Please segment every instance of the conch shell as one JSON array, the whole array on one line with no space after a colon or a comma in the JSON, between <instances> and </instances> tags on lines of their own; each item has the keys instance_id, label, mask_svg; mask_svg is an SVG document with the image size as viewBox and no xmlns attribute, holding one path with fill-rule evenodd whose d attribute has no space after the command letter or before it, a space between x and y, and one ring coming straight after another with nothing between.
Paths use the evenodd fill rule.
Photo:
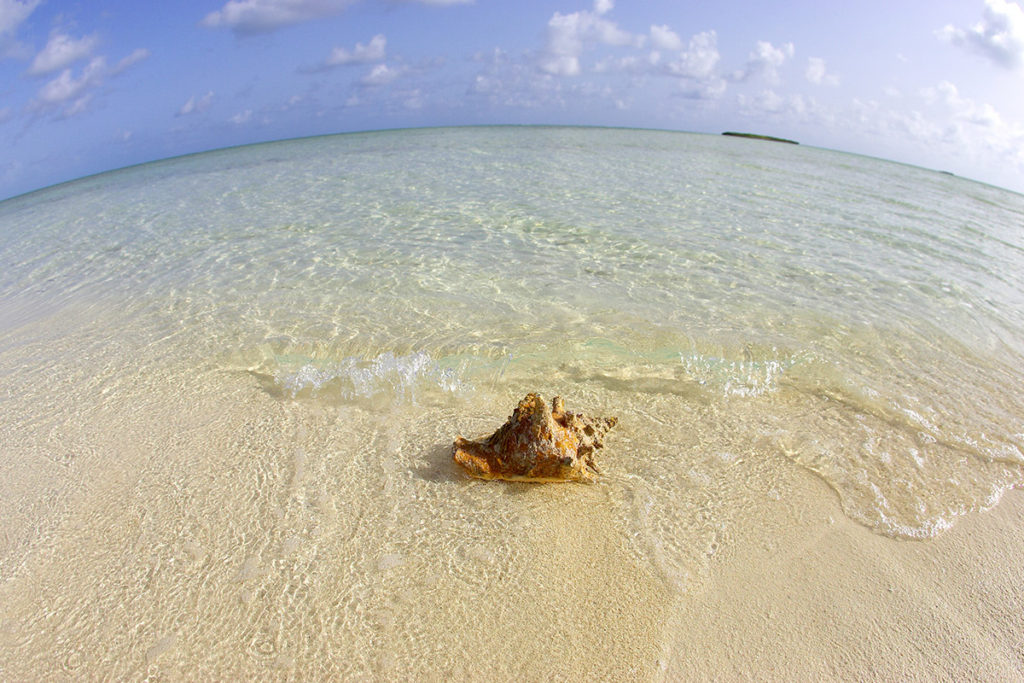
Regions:
<instances>
[{"instance_id":1,"label":"conch shell","mask_svg":"<svg viewBox=\"0 0 1024 683\"><path fill-rule=\"evenodd\" d=\"M453 449L453 459L471 476L483 479L498 479L541 482L572 481L590 482L600 472L593 458L594 451L603 446L603 437L617 422L617 418L590 418L577 413L566 412L561 396L553 398L551 410L540 395L532 392L522 399L508 421L493 434L485 439L472 441L456 436Z\"/></svg>"}]
</instances>

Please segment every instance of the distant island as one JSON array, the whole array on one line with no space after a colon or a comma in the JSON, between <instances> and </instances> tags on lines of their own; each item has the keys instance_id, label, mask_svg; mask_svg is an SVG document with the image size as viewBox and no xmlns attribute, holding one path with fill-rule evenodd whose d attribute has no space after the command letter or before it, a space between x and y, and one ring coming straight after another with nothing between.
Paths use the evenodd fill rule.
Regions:
<instances>
[{"instance_id":1,"label":"distant island","mask_svg":"<svg viewBox=\"0 0 1024 683\"><path fill-rule=\"evenodd\" d=\"M722 135L755 139L794 144L800 144L796 141L772 136L765 135L746 133L728 131L722 133Z\"/></svg>"}]
</instances>

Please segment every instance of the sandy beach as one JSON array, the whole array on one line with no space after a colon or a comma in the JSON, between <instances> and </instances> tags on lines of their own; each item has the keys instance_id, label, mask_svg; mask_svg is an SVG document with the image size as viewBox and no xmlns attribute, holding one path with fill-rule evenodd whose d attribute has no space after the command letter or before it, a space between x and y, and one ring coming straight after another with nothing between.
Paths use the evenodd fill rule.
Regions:
<instances>
[{"instance_id":1,"label":"sandy beach","mask_svg":"<svg viewBox=\"0 0 1024 683\"><path fill-rule=\"evenodd\" d=\"M400 432L381 431L367 415L275 401L250 379L240 378L226 401L197 389L152 413L137 407L127 421L114 405L90 407L55 434L67 443L93 442L80 460L52 467L75 473L79 483L41 496L58 506L30 550L8 543L5 559L24 562L0 585L0 672L5 679L147 678L505 680L850 680L1014 679L1024 672L1024 634L1019 617L1023 603L1024 542L1018 523L1024 499L1014 490L992 511L964 515L951 530L929 541L886 538L844 517L836 494L819 478L777 456L755 451L728 463L734 502L710 545L693 550L707 561L685 576L673 576L622 522L616 470L630 461L621 452L606 484L533 485L470 481L450 462L443 432L417 451ZM375 432L373 475L361 465L358 437ZM89 470L90 458L108 460L117 453L126 467ZM374 497L407 502L384 510ZM365 485L365 500L350 494ZM174 423L160 418L170 406ZM430 434L426 419L416 433Z\"/></svg>"},{"instance_id":2,"label":"sandy beach","mask_svg":"<svg viewBox=\"0 0 1024 683\"><path fill-rule=\"evenodd\" d=\"M668 680L1018 680L1024 673L1024 590L1019 579L1024 573L1024 537L1020 528L1024 495L1010 490L993 510L963 516L951 530L928 541L895 540L881 536L845 518L825 485L805 473L798 478L806 493L751 518L760 521L725 551L702 587L682 600L683 607L673 627L680 650L668 668Z\"/></svg>"}]
</instances>

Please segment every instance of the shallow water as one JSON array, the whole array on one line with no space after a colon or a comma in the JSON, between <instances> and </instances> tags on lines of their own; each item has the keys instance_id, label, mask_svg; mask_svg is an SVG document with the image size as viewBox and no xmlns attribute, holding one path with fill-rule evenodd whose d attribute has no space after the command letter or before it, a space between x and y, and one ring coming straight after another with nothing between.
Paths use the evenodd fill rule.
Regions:
<instances>
[{"instance_id":1,"label":"shallow water","mask_svg":"<svg viewBox=\"0 0 1024 683\"><path fill-rule=\"evenodd\" d=\"M739 139L646 131L554 128L481 128L386 132L289 141L184 157L84 179L0 203L0 514L6 521L0 540L0 655L12 676L60 670L134 676L169 670L211 676L447 676L575 671L615 677L653 675L672 654L672 604L706 577L716 554L747 524L751 501L785 501L793 471L808 469L834 490L847 516L885 536L927 540L1024 481L1024 196L926 170L814 149ZM620 418L600 459L607 476L595 486L499 485L468 480L449 462L452 439L492 432L530 390L565 397L568 409ZM529 633L557 638L588 624L600 629L615 611L647 615L629 626L636 638L601 646L606 669L586 669L584 653L552 661Z\"/></svg>"}]
</instances>

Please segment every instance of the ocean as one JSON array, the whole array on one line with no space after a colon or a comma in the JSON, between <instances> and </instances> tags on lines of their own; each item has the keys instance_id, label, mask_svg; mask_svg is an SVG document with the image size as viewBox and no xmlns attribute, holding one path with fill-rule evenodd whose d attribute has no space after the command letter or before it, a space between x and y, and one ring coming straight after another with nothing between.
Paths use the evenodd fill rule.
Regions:
<instances>
[{"instance_id":1,"label":"ocean","mask_svg":"<svg viewBox=\"0 0 1024 683\"><path fill-rule=\"evenodd\" d=\"M374 678L657 677L680 652L671 627L677 606L715 574L717 560L756 526L758 511L786 507L801 491L796 478L811 475L837 513L894 543L927 543L1024 482L1024 196L946 174L839 152L739 138L641 130L540 127L482 127L358 133L269 143L181 157L89 177L0 202L0 673L5 677ZM568 409L619 420L597 457L604 473L597 484L527 484L470 480L451 461L451 442L492 433L530 391L564 398Z\"/></svg>"}]
</instances>

